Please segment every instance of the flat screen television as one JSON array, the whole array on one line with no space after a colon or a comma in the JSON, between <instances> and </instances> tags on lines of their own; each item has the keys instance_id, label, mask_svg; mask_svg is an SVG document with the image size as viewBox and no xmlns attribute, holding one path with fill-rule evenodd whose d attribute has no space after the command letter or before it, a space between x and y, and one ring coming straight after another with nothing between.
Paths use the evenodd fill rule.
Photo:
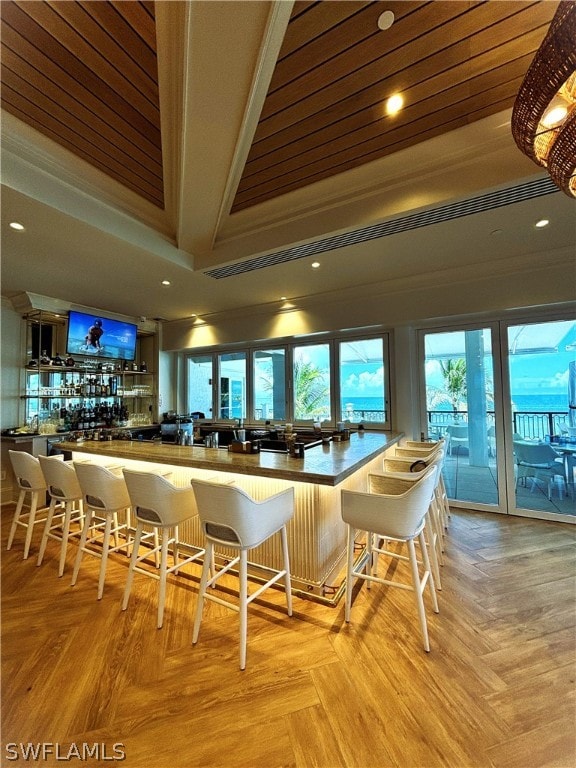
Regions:
<instances>
[{"instance_id":1,"label":"flat screen television","mask_svg":"<svg viewBox=\"0 0 576 768\"><path fill-rule=\"evenodd\" d=\"M136 351L137 325L126 322L105 317L101 315L91 314L70 310L68 320L67 345L66 351L68 355L85 355L124 360L134 360Z\"/></svg>"}]
</instances>

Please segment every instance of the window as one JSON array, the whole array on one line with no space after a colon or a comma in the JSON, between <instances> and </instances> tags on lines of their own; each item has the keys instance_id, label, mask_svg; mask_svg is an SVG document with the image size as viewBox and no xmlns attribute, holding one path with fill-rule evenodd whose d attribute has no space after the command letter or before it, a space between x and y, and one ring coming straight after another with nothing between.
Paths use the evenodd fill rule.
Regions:
<instances>
[{"instance_id":1,"label":"window","mask_svg":"<svg viewBox=\"0 0 576 768\"><path fill-rule=\"evenodd\" d=\"M286 349L257 350L253 351L253 412L255 420L286 420Z\"/></svg>"},{"instance_id":2,"label":"window","mask_svg":"<svg viewBox=\"0 0 576 768\"><path fill-rule=\"evenodd\" d=\"M218 394L218 419L237 419L246 417L246 352L233 352L231 353L223 353L218 356L219 385Z\"/></svg>"},{"instance_id":3,"label":"window","mask_svg":"<svg viewBox=\"0 0 576 768\"><path fill-rule=\"evenodd\" d=\"M293 412L295 420L313 420L332 421L330 375L330 346L326 344L315 344L295 347L293 353Z\"/></svg>"},{"instance_id":4,"label":"window","mask_svg":"<svg viewBox=\"0 0 576 768\"><path fill-rule=\"evenodd\" d=\"M215 350L202 355L188 356L188 388L187 405L189 412L199 411L209 418L225 420L244 418L251 422L298 422L310 424L316 420L334 428L339 420L355 423L364 422L380 428L391 428L388 395L390 382L388 335L352 339L332 338L321 343L314 342L228 350Z\"/></svg>"},{"instance_id":5,"label":"window","mask_svg":"<svg viewBox=\"0 0 576 768\"><path fill-rule=\"evenodd\" d=\"M201 356L192 356L188 358L188 397L187 399L189 412L197 412L204 413L206 418L211 418L212 410L212 382L213 376L212 359L212 355L203 355Z\"/></svg>"},{"instance_id":6,"label":"window","mask_svg":"<svg viewBox=\"0 0 576 768\"><path fill-rule=\"evenodd\" d=\"M384 361L384 339L378 338L360 339L340 342L339 349L340 418L354 423L365 422L384 423L388 421L386 402L386 371Z\"/></svg>"}]
</instances>

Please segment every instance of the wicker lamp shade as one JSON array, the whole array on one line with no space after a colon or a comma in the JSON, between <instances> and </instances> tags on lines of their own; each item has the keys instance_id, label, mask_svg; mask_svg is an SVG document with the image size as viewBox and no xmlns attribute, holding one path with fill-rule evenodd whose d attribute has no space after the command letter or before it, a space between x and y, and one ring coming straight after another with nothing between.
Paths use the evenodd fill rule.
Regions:
<instances>
[{"instance_id":1,"label":"wicker lamp shade","mask_svg":"<svg viewBox=\"0 0 576 768\"><path fill-rule=\"evenodd\" d=\"M576 0L561 0L548 32L536 54L517 95L512 114L512 133L518 147L537 164L546 168L555 184L570 197L576 197ZM557 119L550 117L550 108L561 105L563 111Z\"/></svg>"}]
</instances>

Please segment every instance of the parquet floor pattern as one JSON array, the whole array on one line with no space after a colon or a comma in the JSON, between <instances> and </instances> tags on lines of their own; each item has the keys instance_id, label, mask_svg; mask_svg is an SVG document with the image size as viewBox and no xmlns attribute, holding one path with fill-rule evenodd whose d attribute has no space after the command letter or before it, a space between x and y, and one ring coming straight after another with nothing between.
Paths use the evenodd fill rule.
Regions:
<instances>
[{"instance_id":1,"label":"parquet floor pattern","mask_svg":"<svg viewBox=\"0 0 576 768\"><path fill-rule=\"evenodd\" d=\"M350 625L345 625L343 601L334 608L295 598L293 618L286 617L282 593L274 589L250 606L247 669L238 670L237 615L211 603L206 608L198 645L190 646L198 582L173 576L169 581L163 630L155 629L157 582L136 574L129 610L119 610L128 564L121 555L110 562L103 600L96 601L98 560L85 558L76 587L69 587L75 547L70 545L64 577L57 578L57 543L49 541L43 565L35 567L41 531L35 533L30 559L22 562L23 536L19 530L11 552L5 551L12 506L2 507L2 766L15 765L6 744L59 744L60 754L31 764L109 766L113 745L121 743L127 768L184 768L226 766L262 768L469 768L573 768L576 764L575 717L575 528L564 524L460 511L452 514L447 542L439 616L428 612L432 653L423 653L411 593L379 586L357 590ZM69 746L106 744L107 761L96 759L61 761ZM399 564L394 577L405 576Z\"/></svg>"}]
</instances>

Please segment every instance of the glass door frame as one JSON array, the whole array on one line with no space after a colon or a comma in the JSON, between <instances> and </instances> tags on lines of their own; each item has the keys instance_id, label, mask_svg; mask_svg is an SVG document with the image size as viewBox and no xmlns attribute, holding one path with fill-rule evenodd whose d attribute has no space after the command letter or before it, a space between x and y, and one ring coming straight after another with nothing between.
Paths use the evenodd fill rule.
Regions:
<instances>
[{"instance_id":1,"label":"glass door frame","mask_svg":"<svg viewBox=\"0 0 576 768\"><path fill-rule=\"evenodd\" d=\"M498 505L450 499L451 507L460 508L576 524L576 516L516 507L516 483L513 444L512 402L510 384L508 328L522 324L528 325L567 320L574 320L575 312L569 309L559 309L554 311L512 313L504 319L490 319L467 322L461 318L450 322L445 321L440 325L431 324L417 328L418 379L420 410L420 422L419 431L427 435L428 420L427 416L424 336L430 333L448 333L458 331L477 330L485 328L490 329L492 350L494 394L494 407Z\"/></svg>"},{"instance_id":2,"label":"glass door frame","mask_svg":"<svg viewBox=\"0 0 576 768\"><path fill-rule=\"evenodd\" d=\"M544 315L518 315L499 321L501 342L500 347L500 365L503 383L503 403L504 431L506 443L506 506L505 511L510 515L576 524L576 516L557 512L549 512L542 510L533 510L516 506L516 488L515 465L513 451L513 424L512 401L510 382L509 350L508 337L510 328L519 325L537 325L545 323L570 320L574 321L574 312L562 312L548 313Z\"/></svg>"},{"instance_id":3,"label":"glass door frame","mask_svg":"<svg viewBox=\"0 0 576 768\"><path fill-rule=\"evenodd\" d=\"M494 320L489 321L457 322L435 326L422 327L417 330L417 344L419 364L420 420L420 433L428 434L428 426L426 392L425 357L425 336L429 334L486 330L490 332L493 386L495 437L496 454L497 504L491 504L464 500L450 499L450 504L455 508L470 509L505 514L507 509L506 468L504 453L504 424L502 376L500 361L499 323Z\"/></svg>"}]
</instances>

